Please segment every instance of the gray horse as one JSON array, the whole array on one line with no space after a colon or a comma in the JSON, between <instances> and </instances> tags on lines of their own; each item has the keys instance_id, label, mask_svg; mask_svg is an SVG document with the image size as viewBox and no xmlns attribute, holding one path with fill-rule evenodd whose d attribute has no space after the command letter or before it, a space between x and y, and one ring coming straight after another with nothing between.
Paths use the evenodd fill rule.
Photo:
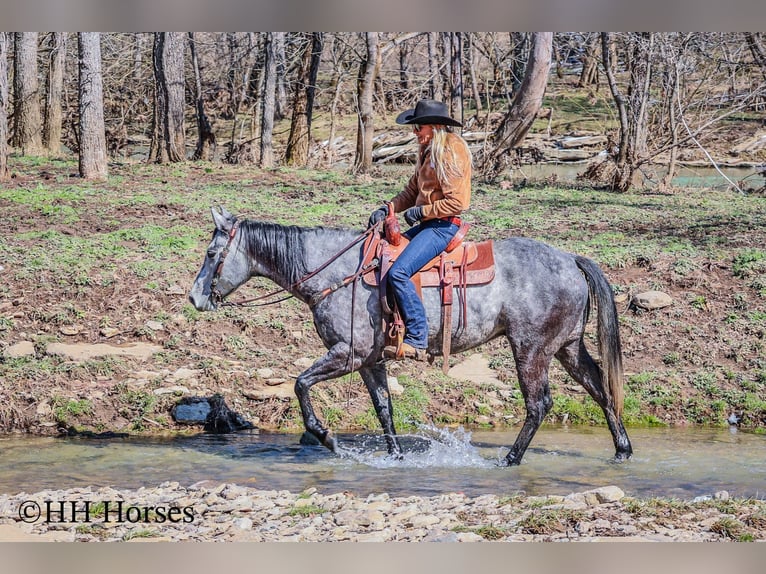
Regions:
<instances>
[{"instance_id":1,"label":"gray horse","mask_svg":"<svg viewBox=\"0 0 766 574\"><path fill-rule=\"evenodd\" d=\"M459 305L454 306L452 349L456 352L467 351L503 334L510 342L527 411L525 421L505 460L508 465L518 464L553 403L549 389L548 372L551 360L556 357L570 375L583 386L603 410L616 449L615 460L629 459L633 449L621 420L623 397L623 376L621 350L616 309L610 285L599 267L587 258L567 253L537 241L519 237L495 242L495 278L490 284L469 287L466 295L468 324L462 327L458 322ZM311 307L317 331L328 352L297 377L295 388L306 430L335 453L338 441L316 416L308 393L314 384L358 371L368 390L392 456L401 453L392 418L392 404L387 385L386 362L381 359L385 336L381 329L381 309L377 290L360 281L343 282L359 268L362 255L358 232L338 229L297 227L237 218L224 209L212 209L215 230L204 261L188 297L197 310L215 310L229 294L254 276L264 276ZM437 288L425 288L422 295L429 322L429 354L439 355L441 339L440 296ZM600 365L590 356L583 339L592 303L597 307L597 328Z\"/></svg>"}]
</instances>

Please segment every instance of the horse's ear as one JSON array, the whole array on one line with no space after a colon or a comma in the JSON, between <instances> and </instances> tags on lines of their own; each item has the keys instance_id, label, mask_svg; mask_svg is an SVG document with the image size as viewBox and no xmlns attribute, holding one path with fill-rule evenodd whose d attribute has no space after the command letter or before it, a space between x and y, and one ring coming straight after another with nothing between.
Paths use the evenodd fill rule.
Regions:
<instances>
[{"instance_id":1,"label":"horse's ear","mask_svg":"<svg viewBox=\"0 0 766 574\"><path fill-rule=\"evenodd\" d=\"M218 212L215 207L211 207L211 212L216 228L227 233L232 229L235 219L233 215L228 212L225 208L221 206Z\"/></svg>"}]
</instances>

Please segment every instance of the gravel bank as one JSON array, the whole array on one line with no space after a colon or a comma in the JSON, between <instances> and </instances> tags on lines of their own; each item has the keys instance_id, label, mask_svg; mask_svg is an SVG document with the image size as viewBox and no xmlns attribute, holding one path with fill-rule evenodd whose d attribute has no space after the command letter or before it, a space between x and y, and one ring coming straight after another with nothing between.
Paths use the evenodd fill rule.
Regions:
<instances>
[{"instance_id":1,"label":"gravel bank","mask_svg":"<svg viewBox=\"0 0 766 574\"><path fill-rule=\"evenodd\" d=\"M94 487L0 495L0 540L113 541L139 540L154 541L422 541L470 542L487 540L514 541L593 541L611 539L638 541L683 541L766 540L766 501L732 499L723 491L696 501L629 498L615 485L563 496L536 497L483 495L474 498L456 492L432 497L393 498L384 493L359 498L349 493L321 494L312 489L299 493L259 490L232 484L197 483L186 488L172 481L156 487L127 490Z\"/></svg>"}]
</instances>

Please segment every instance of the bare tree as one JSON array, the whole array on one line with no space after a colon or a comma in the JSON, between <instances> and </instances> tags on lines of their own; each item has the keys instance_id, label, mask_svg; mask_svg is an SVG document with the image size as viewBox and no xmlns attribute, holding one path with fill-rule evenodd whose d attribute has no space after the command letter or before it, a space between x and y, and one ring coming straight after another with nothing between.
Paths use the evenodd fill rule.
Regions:
<instances>
[{"instance_id":1,"label":"bare tree","mask_svg":"<svg viewBox=\"0 0 766 574\"><path fill-rule=\"evenodd\" d=\"M8 71L7 67L9 38L5 32L0 32L0 181L7 179L9 174L7 165L8 151L8 120L7 116L8 94Z\"/></svg>"},{"instance_id":2,"label":"bare tree","mask_svg":"<svg viewBox=\"0 0 766 574\"><path fill-rule=\"evenodd\" d=\"M184 58L185 34L176 32L160 32L155 34L153 57L155 84L154 126L149 156L149 161L159 163L176 162L185 161L184 100Z\"/></svg>"},{"instance_id":3,"label":"bare tree","mask_svg":"<svg viewBox=\"0 0 766 574\"><path fill-rule=\"evenodd\" d=\"M616 153L613 158L616 169L611 185L617 191L627 191L634 183L634 177L639 166L647 155L647 111L651 73L651 60L653 56L654 35L651 33L631 35L630 76L627 100L620 90L615 76L610 45L610 33L601 33L603 66L618 113L620 124L620 139Z\"/></svg>"},{"instance_id":4,"label":"bare tree","mask_svg":"<svg viewBox=\"0 0 766 574\"><path fill-rule=\"evenodd\" d=\"M286 152L285 162L290 165L303 166L307 165L308 160L312 117L318 70L321 57L323 42L323 33L314 33L306 34L305 45L298 73L294 95L291 125Z\"/></svg>"},{"instance_id":5,"label":"bare tree","mask_svg":"<svg viewBox=\"0 0 766 574\"><path fill-rule=\"evenodd\" d=\"M450 43L450 84L451 88L449 105L451 116L462 123L463 121L463 111L464 105L463 98L464 94L463 85L463 81L462 54L463 50L462 33L458 32L449 33Z\"/></svg>"},{"instance_id":6,"label":"bare tree","mask_svg":"<svg viewBox=\"0 0 766 574\"><path fill-rule=\"evenodd\" d=\"M267 32L265 39L264 80L261 101L262 110L261 117L260 168L273 168L274 161L272 140L276 105L276 75L277 71L275 49L275 36L281 33Z\"/></svg>"},{"instance_id":7,"label":"bare tree","mask_svg":"<svg viewBox=\"0 0 766 574\"><path fill-rule=\"evenodd\" d=\"M79 172L82 178L97 180L105 180L108 175L106 143L104 121L103 88L101 66L100 33L78 33L79 62L79 104L80 126Z\"/></svg>"},{"instance_id":8,"label":"bare tree","mask_svg":"<svg viewBox=\"0 0 766 574\"><path fill-rule=\"evenodd\" d=\"M487 153L482 163L485 174L492 177L500 168L502 158L512 149L521 143L529 130L542 104L548 80L551 64L553 32L537 32L532 35L530 54L526 67L523 80L503 120L492 136L492 150Z\"/></svg>"},{"instance_id":9,"label":"bare tree","mask_svg":"<svg viewBox=\"0 0 766 574\"><path fill-rule=\"evenodd\" d=\"M286 118L288 114L288 109L286 83L285 77L286 71L285 32L278 32L274 38L274 45L277 71L276 92L276 105L275 118L280 120Z\"/></svg>"},{"instance_id":10,"label":"bare tree","mask_svg":"<svg viewBox=\"0 0 766 574\"><path fill-rule=\"evenodd\" d=\"M372 165L372 154L374 131L374 121L373 98L374 82L380 68L381 57L379 47L379 34L375 32L365 32L364 37L366 52L361 61L357 81L357 99L358 113L356 149L356 154L354 166L354 171L360 174L367 173Z\"/></svg>"},{"instance_id":11,"label":"bare tree","mask_svg":"<svg viewBox=\"0 0 766 574\"><path fill-rule=\"evenodd\" d=\"M61 147L62 125L62 94L65 63L67 33L50 33L50 52L46 81L46 93L43 136L43 143L50 154L59 154Z\"/></svg>"},{"instance_id":12,"label":"bare tree","mask_svg":"<svg viewBox=\"0 0 766 574\"><path fill-rule=\"evenodd\" d=\"M189 32L189 43L195 80L195 93L198 136L197 146L193 155L193 159L207 161L211 159L216 147L216 137L213 131L208 117L205 111L201 72L197 55L195 36L193 32Z\"/></svg>"},{"instance_id":13,"label":"bare tree","mask_svg":"<svg viewBox=\"0 0 766 574\"><path fill-rule=\"evenodd\" d=\"M444 97L440 69L440 59L438 55L438 38L439 34L435 32L428 32L428 68L430 95L432 99L443 101Z\"/></svg>"},{"instance_id":14,"label":"bare tree","mask_svg":"<svg viewBox=\"0 0 766 574\"><path fill-rule=\"evenodd\" d=\"M578 87L584 87L594 85L598 87L599 73L598 65L599 61L598 55L599 45L599 33L594 33L589 35L587 40L584 54L582 60L582 68L578 83Z\"/></svg>"},{"instance_id":15,"label":"bare tree","mask_svg":"<svg viewBox=\"0 0 766 574\"><path fill-rule=\"evenodd\" d=\"M477 115L481 113L483 108L482 105L477 76L478 75L476 62L474 42L474 34L468 33L468 47L467 51L468 61L468 69L472 94Z\"/></svg>"},{"instance_id":16,"label":"bare tree","mask_svg":"<svg viewBox=\"0 0 766 574\"><path fill-rule=\"evenodd\" d=\"M21 149L22 155L41 155L44 150L42 142L42 119L40 107L37 61L38 39L38 32L16 32L15 37L14 74L14 130L13 145Z\"/></svg>"}]
</instances>

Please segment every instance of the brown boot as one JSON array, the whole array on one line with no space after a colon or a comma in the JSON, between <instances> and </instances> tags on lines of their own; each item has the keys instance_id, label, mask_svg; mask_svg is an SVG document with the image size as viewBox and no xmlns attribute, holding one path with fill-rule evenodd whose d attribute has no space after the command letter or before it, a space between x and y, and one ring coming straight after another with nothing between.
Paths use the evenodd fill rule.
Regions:
<instances>
[{"instance_id":1,"label":"brown boot","mask_svg":"<svg viewBox=\"0 0 766 574\"><path fill-rule=\"evenodd\" d=\"M428 361L428 355L426 349L417 349L407 343L402 343L398 350L396 346L388 346L384 347L383 354L384 358L399 360L407 358L408 359L413 359L419 361Z\"/></svg>"}]
</instances>

